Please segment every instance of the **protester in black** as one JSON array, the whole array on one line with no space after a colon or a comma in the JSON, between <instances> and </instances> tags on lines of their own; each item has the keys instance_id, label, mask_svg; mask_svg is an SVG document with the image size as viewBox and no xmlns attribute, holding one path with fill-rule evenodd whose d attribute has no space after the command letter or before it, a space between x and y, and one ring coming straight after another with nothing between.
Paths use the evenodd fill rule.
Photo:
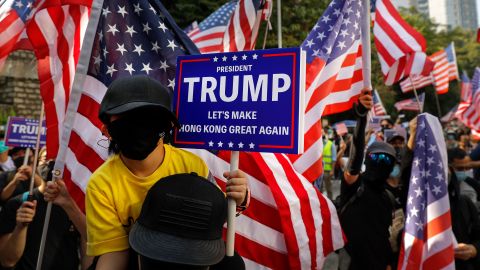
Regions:
<instances>
[{"instance_id":1,"label":"protester in black","mask_svg":"<svg viewBox=\"0 0 480 270\"><path fill-rule=\"evenodd\" d=\"M469 270L480 269L480 222L477 209L471 200L467 197L460 194L459 182L451 166L449 169L450 172L448 189L452 219L452 230L458 243L458 246L455 250L455 266L457 270Z\"/></svg>"},{"instance_id":2,"label":"protester in black","mask_svg":"<svg viewBox=\"0 0 480 270\"><path fill-rule=\"evenodd\" d=\"M24 203L28 194L21 194L9 200L0 214L0 246L4 246L4 250L0 250L0 262L2 266L7 269L15 267L14 270L26 270L35 269L40 243L47 204L40 189L35 189L32 198L36 203L36 211L35 216L30 224L26 225L16 222L16 215L17 211ZM61 207L54 205L52 209L50 225L48 231L48 240L46 244L42 268L48 270L60 269L65 270L71 269L78 270L79 260L79 247L80 239L79 234L65 212ZM20 253L21 257L16 262L15 258L20 254L11 254L18 245L22 245L24 242L24 251ZM16 239L16 232L27 228L26 239Z\"/></svg>"},{"instance_id":3,"label":"protester in black","mask_svg":"<svg viewBox=\"0 0 480 270\"><path fill-rule=\"evenodd\" d=\"M350 152L349 163L343 177L341 187L341 193L338 207L340 221L347 239L346 249L351 259L349 269L385 270L390 264L392 252L389 240L389 229L392 219L392 201L385 191L385 185L395 163L395 151L393 147L383 142L374 142L368 149L365 161L366 171L360 175L360 169L362 164L365 139L366 116L372 105L372 98L368 92L363 92L359 98L360 104L354 107L357 123Z\"/></svg>"}]
</instances>

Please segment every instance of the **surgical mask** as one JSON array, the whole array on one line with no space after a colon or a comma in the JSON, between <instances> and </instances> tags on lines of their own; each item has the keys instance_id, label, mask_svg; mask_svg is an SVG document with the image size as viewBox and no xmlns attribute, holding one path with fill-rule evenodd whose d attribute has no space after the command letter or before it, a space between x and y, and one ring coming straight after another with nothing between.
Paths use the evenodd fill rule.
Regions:
<instances>
[{"instance_id":1,"label":"surgical mask","mask_svg":"<svg viewBox=\"0 0 480 270\"><path fill-rule=\"evenodd\" d=\"M398 178L400 175L400 166L397 164L396 164L393 169L391 173L390 172L390 177L394 178Z\"/></svg>"},{"instance_id":2,"label":"surgical mask","mask_svg":"<svg viewBox=\"0 0 480 270\"><path fill-rule=\"evenodd\" d=\"M455 171L456 176L458 181L465 181L468 177L468 175L466 171Z\"/></svg>"},{"instance_id":3,"label":"surgical mask","mask_svg":"<svg viewBox=\"0 0 480 270\"><path fill-rule=\"evenodd\" d=\"M108 126L108 130L113 142L115 142L120 150L121 154L130 159L137 160L144 160L157 146L159 140L163 135L163 128L149 120L145 119L145 116L140 117L126 116L111 122Z\"/></svg>"}]
</instances>

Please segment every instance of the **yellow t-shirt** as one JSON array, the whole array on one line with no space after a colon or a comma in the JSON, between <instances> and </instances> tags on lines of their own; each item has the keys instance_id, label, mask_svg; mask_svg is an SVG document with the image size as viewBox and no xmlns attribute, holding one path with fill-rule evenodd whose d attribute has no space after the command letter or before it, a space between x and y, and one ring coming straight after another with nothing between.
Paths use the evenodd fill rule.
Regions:
<instances>
[{"instance_id":1,"label":"yellow t-shirt","mask_svg":"<svg viewBox=\"0 0 480 270\"><path fill-rule=\"evenodd\" d=\"M208 178L208 168L202 159L192 153L164 144L165 154L164 161L158 169L148 177L137 177L126 167L118 155L114 155L93 173L87 186L86 197L87 241L87 256L97 256L111 252L127 250L129 246L128 239L128 232L140 213L142 205L148 191L152 185L162 178L173 174L194 172L203 177Z\"/></svg>"}]
</instances>

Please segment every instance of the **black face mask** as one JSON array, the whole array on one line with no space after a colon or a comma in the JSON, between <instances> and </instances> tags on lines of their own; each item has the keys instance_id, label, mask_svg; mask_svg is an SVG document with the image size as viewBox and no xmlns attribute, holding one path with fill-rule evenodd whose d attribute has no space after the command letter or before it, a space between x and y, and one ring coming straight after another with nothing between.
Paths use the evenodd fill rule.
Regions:
<instances>
[{"instance_id":1,"label":"black face mask","mask_svg":"<svg viewBox=\"0 0 480 270\"><path fill-rule=\"evenodd\" d=\"M19 168L23 165L24 159L25 158L23 155L22 157L18 157L14 159L13 158L13 162L15 166L18 169Z\"/></svg>"},{"instance_id":2,"label":"black face mask","mask_svg":"<svg viewBox=\"0 0 480 270\"><path fill-rule=\"evenodd\" d=\"M108 130L112 138L112 143L116 143L122 155L123 155L127 158L135 160L144 160L156 147L160 138L161 139L164 128L146 119L144 114L141 118L134 115L132 116L126 116L111 122L108 126Z\"/></svg>"},{"instance_id":3,"label":"black face mask","mask_svg":"<svg viewBox=\"0 0 480 270\"><path fill-rule=\"evenodd\" d=\"M366 169L363 175L364 175L365 179L371 184L380 188L384 188L383 187L390 175L393 169L394 165L393 163L391 164L378 163L374 161L367 157L366 157L365 161Z\"/></svg>"}]
</instances>

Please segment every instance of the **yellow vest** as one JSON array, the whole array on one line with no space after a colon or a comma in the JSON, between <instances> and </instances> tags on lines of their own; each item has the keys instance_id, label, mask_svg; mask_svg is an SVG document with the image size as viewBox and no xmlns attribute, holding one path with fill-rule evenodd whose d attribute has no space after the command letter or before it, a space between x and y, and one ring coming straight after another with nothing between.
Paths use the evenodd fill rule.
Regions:
<instances>
[{"instance_id":1,"label":"yellow vest","mask_svg":"<svg viewBox=\"0 0 480 270\"><path fill-rule=\"evenodd\" d=\"M332 141L328 140L323 149L323 157L324 167L324 171L332 171L332 143L333 145Z\"/></svg>"}]
</instances>

